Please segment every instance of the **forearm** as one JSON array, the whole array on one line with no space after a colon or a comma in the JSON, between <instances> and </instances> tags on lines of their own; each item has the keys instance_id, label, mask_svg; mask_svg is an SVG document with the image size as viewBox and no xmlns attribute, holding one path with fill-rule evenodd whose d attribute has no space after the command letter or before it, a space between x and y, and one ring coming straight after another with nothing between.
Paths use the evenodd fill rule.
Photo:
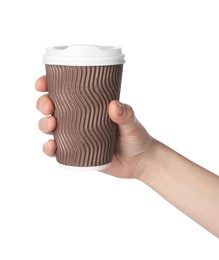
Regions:
<instances>
[{"instance_id":1,"label":"forearm","mask_svg":"<svg viewBox=\"0 0 219 260\"><path fill-rule=\"evenodd\" d=\"M151 147L150 158L147 162L147 164L142 173L140 179L161 195L164 198L181 211L219 238L219 177L187 159L163 144L155 140Z\"/></svg>"}]
</instances>

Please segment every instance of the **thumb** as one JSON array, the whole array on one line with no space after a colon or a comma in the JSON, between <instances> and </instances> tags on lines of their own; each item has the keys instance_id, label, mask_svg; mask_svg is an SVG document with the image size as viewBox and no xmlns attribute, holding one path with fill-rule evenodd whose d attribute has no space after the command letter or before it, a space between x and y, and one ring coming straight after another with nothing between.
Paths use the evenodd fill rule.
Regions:
<instances>
[{"instance_id":1,"label":"thumb","mask_svg":"<svg viewBox=\"0 0 219 260\"><path fill-rule=\"evenodd\" d=\"M109 107L109 115L112 121L119 125L121 131L125 134L129 134L135 132L135 130L139 127L139 123L135 116L134 112L131 106L119 102L119 101L114 100L110 102Z\"/></svg>"},{"instance_id":2,"label":"thumb","mask_svg":"<svg viewBox=\"0 0 219 260\"><path fill-rule=\"evenodd\" d=\"M135 158L144 153L148 148L149 143L152 139L146 130L137 119L131 106L127 105L128 104L123 104L115 100L110 102L109 107L109 115L112 121L118 124L119 134L117 137L119 137L119 141L117 144L117 152L126 157L127 158Z\"/></svg>"}]
</instances>

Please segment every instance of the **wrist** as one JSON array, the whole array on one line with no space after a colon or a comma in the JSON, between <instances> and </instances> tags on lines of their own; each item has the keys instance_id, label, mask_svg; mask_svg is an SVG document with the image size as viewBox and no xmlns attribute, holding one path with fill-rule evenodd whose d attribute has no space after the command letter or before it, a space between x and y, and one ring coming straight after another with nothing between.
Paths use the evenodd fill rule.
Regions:
<instances>
[{"instance_id":1,"label":"wrist","mask_svg":"<svg viewBox=\"0 0 219 260\"><path fill-rule=\"evenodd\" d=\"M139 180L150 186L158 174L159 174L161 165L162 165L162 161L165 156L167 148L166 146L157 140L152 138L152 139L148 148L143 155L140 161L139 161L137 179Z\"/></svg>"}]
</instances>

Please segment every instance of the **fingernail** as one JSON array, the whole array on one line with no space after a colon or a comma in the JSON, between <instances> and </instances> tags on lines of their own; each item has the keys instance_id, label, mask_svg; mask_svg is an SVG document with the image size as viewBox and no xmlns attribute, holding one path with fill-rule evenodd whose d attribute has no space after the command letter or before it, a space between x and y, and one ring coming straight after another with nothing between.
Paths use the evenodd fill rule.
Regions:
<instances>
[{"instance_id":1,"label":"fingernail","mask_svg":"<svg viewBox=\"0 0 219 260\"><path fill-rule=\"evenodd\" d=\"M118 102L117 103L117 110L119 115L122 116L124 115L124 107L122 103Z\"/></svg>"}]
</instances>

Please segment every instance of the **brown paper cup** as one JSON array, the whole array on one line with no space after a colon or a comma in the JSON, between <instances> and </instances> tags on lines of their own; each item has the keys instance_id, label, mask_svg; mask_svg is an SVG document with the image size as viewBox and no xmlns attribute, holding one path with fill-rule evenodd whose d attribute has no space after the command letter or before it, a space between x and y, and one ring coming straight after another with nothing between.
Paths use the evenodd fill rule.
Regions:
<instances>
[{"instance_id":1,"label":"brown paper cup","mask_svg":"<svg viewBox=\"0 0 219 260\"><path fill-rule=\"evenodd\" d=\"M91 58L88 62L83 59L83 63L88 63L90 64L85 66L80 65L46 64L46 70L48 90L49 95L55 107L54 115L57 121L57 126L54 132L54 139L57 143L56 158L59 164L64 167L70 169L77 167L76 169L95 170L101 170L107 168L112 160L114 149L116 134L116 124L109 119L108 108L110 101L115 100L119 100L122 76L123 65L121 61L116 64L104 65L106 64L96 65L92 65ZM112 63L112 60L105 63ZM101 63L95 60L96 64Z\"/></svg>"}]
</instances>

